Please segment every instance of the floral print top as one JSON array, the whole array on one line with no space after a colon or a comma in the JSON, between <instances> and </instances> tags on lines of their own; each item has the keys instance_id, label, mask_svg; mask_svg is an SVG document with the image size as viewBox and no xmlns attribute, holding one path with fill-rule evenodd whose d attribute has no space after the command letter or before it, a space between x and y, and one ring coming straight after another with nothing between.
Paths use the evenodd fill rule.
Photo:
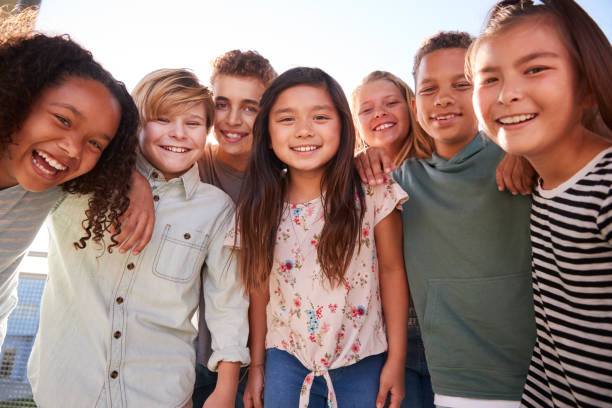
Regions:
<instances>
[{"instance_id":1,"label":"floral print top","mask_svg":"<svg viewBox=\"0 0 612 408\"><path fill-rule=\"evenodd\" d=\"M328 385L330 407L336 407L335 398L327 370L349 365L357 362L363 358L386 351L387 344L380 297L377 256L374 238L374 227L380 221L407 199L407 194L390 177L387 184L373 187L364 185L366 206L360 237L361 250L356 246L352 261L345 275L345 285L332 288L328 279L324 276L317 259L317 246L324 223L322 202L320 197L304 204L286 204L278 230L273 267L270 277L270 300L267 307L267 325L266 348L277 348L289 352L311 371L304 381L299 407L307 407L312 381L315 375L323 375Z\"/></svg>"}]
</instances>

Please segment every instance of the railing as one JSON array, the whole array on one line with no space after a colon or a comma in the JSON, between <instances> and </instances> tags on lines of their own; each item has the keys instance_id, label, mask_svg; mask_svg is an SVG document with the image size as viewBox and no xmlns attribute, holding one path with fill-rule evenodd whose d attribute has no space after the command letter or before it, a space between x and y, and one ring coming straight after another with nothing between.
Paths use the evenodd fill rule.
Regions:
<instances>
[{"instance_id":1,"label":"railing","mask_svg":"<svg viewBox=\"0 0 612 408\"><path fill-rule=\"evenodd\" d=\"M32 397L31 388L27 378L27 363L38 327L40 312L40 302L46 279L46 263L47 252L32 250L27 255L19 268L19 280L18 287L19 301L17 306L9 316L7 334L0 353L0 408L36 407Z\"/></svg>"}]
</instances>

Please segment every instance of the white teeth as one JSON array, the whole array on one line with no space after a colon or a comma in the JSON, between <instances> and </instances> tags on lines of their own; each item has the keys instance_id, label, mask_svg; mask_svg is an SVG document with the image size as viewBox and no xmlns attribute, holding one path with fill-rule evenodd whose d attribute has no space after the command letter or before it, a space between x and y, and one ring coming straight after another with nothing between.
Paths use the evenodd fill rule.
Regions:
<instances>
[{"instance_id":1,"label":"white teeth","mask_svg":"<svg viewBox=\"0 0 612 408\"><path fill-rule=\"evenodd\" d=\"M374 130L377 131L383 130L394 126L396 124L392 123L387 123L382 125L381 125L375 128Z\"/></svg>"},{"instance_id":2,"label":"white teeth","mask_svg":"<svg viewBox=\"0 0 612 408\"><path fill-rule=\"evenodd\" d=\"M449 115L444 115L435 117L436 120L447 120L455 117L456 116L458 115L454 114L447 114Z\"/></svg>"},{"instance_id":3,"label":"white teeth","mask_svg":"<svg viewBox=\"0 0 612 408\"><path fill-rule=\"evenodd\" d=\"M52 167L59 171L63 171L67 169L67 167L63 165L59 162L51 157L45 153L41 151L36 151L38 154L40 156ZM41 167L37 165L37 167L39 167L40 168Z\"/></svg>"},{"instance_id":4,"label":"white teeth","mask_svg":"<svg viewBox=\"0 0 612 408\"><path fill-rule=\"evenodd\" d=\"M319 147L315 146L300 146L296 147L294 147L291 149L301 152L307 152L316 150Z\"/></svg>"},{"instance_id":5,"label":"white teeth","mask_svg":"<svg viewBox=\"0 0 612 408\"><path fill-rule=\"evenodd\" d=\"M537 115L533 114L520 114L522 115L518 115L506 117L498 119L502 124L514 124L526 121L531 119L535 117Z\"/></svg>"},{"instance_id":6,"label":"white teeth","mask_svg":"<svg viewBox=\"0 0 612 408\"><path fill-rule=\"evenodd\" d=\"M242 136L240 134L234 133L225 133L226 136L230 139L240 139Z\"/></svg>"},{"instance_id":7,"label":"white teeth","mask_svg":"<svg viewBox=\"0 0 612 408\"><path fill-rule=\"evenodd\" d=\"M33 158L32 161L35 166L43 172L49 175L55 175L56 173L44 167L40 164Z\"/></svg>"},{"instance_id":8,"label":"white teeth","mask_svg":"<svg viewBox=\"0 0 612 408\"><path fill-rule=\"evenodd\" d=\"M164 149L167 150L177 153L183 153L187 151L188 149L183 148L179 147L167 146L163 146Z\"/></svg>"}]
</instances>

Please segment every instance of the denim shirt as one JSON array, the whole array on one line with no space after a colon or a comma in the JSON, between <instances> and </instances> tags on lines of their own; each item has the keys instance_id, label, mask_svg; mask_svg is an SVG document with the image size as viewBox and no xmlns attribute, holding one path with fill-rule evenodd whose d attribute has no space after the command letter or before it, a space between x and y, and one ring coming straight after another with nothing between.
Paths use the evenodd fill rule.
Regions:
<instances>
[{"instance_id":1,"label":"denim shirt","mask_svg":"<svg viewBox=\"0 0 612 408\"><path fill-rule=\"evenodd\" d=\"M213 353L208 364L214 370L220 360L248 363L248 300L238 279L235 253L222 245L234 211L232 200L218 188L200 182L196 164L182 176L168 181L139 154L136 168L149 180L154 197L156 220L152 239L140 255L120 254L116 248L111 255L100 245L88 241L86 249L76 250L72 243L84 234L76 214L86 207L88 197L70 196L51 212L50 225L49 277L42 300L40 326L29 363L28 374L36 403L42 407L181 407L190 401L195 379L195 342L197 330L192 319L199 303L201 284L206 305L206 320L211 332Z\"/></svg>"}]
</instances>

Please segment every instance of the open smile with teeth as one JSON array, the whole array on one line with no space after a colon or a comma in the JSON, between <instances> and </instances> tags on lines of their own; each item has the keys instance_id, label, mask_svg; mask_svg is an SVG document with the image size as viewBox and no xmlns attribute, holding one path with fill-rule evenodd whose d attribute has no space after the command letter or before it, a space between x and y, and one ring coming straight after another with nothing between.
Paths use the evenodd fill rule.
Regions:
<instances>
[{"instance_id":1,"label":"open smile with teeth","mask_svg":"<svg viewBox=\"0 0 612 408\"><path fill-rule=\"evenodd\" d=\"M528 121L536 117L536 114L520 114L518 115L508 116L497 119L497 123L498 122L504 125L509 125L516 124Z\"/></svg>"},{"instance_id":2,"label":"open smile with teeth","mask_svg":"<svg viewBox=\"0 0 612 408\"><path fill-rule=\"evenodd\" d=\"M34 150L32 153L32 163L41 171L46 174L51 175L55 175L68 169L68 167L64 165L55 159L50 155L42 151Z\"/></svg>"},{"instance_id":3,"label":"open smile with teeth","mask_svg":"<svg viewBox=\"0 0 612 408\"><path fill-rule=\"evenodd\" d=\"M185 148L181 147L169 146L161 146L162 149L176 153L184 153L189 151L190 149Z\"/></svg>"},{"instance_id":4,"label":"open smile with teeth","mask_svg":"<svg viewBox=\"0 0 612 408\"><path fill-rule=\"evenodd\" d=\"M457 117L462 116L461 114L455 113L449 113L449 114L434 116L432 116L432 119L439 121L442 121L451 119Z\"/></svg>"},{"instance_id":5,"label":"open smile with teeth","mask_svg":"<svg viewBox=\"0 0 612 408\"><path fill-rule=\"evenodd\" d=\"M242 133L231 132L223 131L224 136L229 139L232 140L237 140L242 138L248 136L248 134Z\"/></svg>"},{"instance_id":6,"label":"open smile with teeth","mask_svg":"<svg viewBox=\"0 0 612 408\"><path fill-rule=\"evenodd\" d=\"M308 152L316 150L321 146L308 145L310 146L301 146L291 147L292 150L300 152Z\"/></svg>"},{"instance_id":7,"label":"open smile with teeth","mask_svg":"<svg viewBox=\"0 0 612 408\"><path fill-rule=\"evenodd\" d=\"M397 124L393 123L386 123L379 125L374 128L374 131L381 131L395 126Z\"/></svg>"}]
</instances>

